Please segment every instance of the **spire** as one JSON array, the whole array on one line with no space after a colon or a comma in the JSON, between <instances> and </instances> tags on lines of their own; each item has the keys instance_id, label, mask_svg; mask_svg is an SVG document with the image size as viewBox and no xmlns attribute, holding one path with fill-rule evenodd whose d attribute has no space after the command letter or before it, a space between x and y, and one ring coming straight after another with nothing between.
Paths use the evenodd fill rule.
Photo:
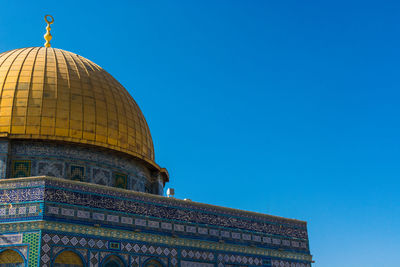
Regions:
<instances>
[{"instance_id":1,"label":"spire","mask_svg":"<svg viewBox=\"0 0 400 267\"><path fill-rule=\"evenodd\" d=\"M46 43L43 45L46 47L51 47L50 40L52 39L52 35L50 33L51 28L50 25L53 24L54 20L54 18L50 15L45 15L45 17L44 18L47 24L46 30L46 34L44 36L45 41L46 39ZM47 19L50 18L51 20Z\"/></svg>"}]
</instances>

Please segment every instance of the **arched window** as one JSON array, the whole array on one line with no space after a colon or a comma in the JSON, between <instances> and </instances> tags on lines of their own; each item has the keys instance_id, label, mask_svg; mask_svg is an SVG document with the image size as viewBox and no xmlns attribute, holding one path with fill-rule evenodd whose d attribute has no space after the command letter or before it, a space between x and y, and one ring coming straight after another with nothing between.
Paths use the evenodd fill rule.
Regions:
<instances>
[{"instance_id":1,"label":"arched window","mask_svg":"<svg viewBox=\"0 0 400 267\"><path fill-rule=\"evenodd\" d=\"M19 253L13 250L8 249L1 252L0 253L0 267L20 267L24 266L24 260Z\"/></svg>"},{"instance_id":2,"label":"arched window","mask_svg":"<svg viewBox=\"0 0 400 267\"><path fill-rule=\"evenodd\" d=\"M145 267L163 267L162 264L158 261L154 259L150 259L152 260L147 261L144 266Z\"/></svg>"},{"instance_id":3,"label":"arched window","mask_svg":"<svg viewBox=\"0 0 400 267\"><path fill-rule=\"evenodd\" d=\"M102 267L124 267L125 265L121 259L117 256L115 255L111 255L105 259L103 263Z\"/></svg>"},{"instance_id":4,"label":"arched window","mask_svg":"<svg viewBox=\"0 0 400 267\"><path fill-rule=\"evenodd\" d=\"M83 267L83 263L81 258L78 254L74 252L69 250L66 250L57 255L56 259L54 261L54 267Z\"/></svg>"}]
</instances>

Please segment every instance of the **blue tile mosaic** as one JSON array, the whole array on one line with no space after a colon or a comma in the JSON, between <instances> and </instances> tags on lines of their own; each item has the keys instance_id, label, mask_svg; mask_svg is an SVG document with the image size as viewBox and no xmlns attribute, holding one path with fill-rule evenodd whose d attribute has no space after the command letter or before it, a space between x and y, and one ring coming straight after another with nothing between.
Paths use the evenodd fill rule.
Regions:
<instances>
[{"instance_id":1,"label":"blue tile mosaic","mask_svg":"<svg viewBox=\"0 0 400 267\"><path fill-rule=\"evenodd\" d=\"M48 141L30 141L14 140L9 144L0 142L0 146L3 145L4 151L8 151L8 147L11 146L11 160L14 162L11 167L11 177L17 177L40 176L44 175L94 183L104 185L111 186L143 192L147 192L157 194L163 194L163 183L156 174L152 173L144 164L130 156L116 152L108 151L107 153L102 149L94 147L87 148ZM6 177L7 162L8 152L2 159L0 149L0 173L1 177Z\"/></svg>"},{"instance_id":2,"label":"blue tile mosaic","mask_svg":"<svg viewBox=\"0 0 400 267\"><path fill-rule=\"evenodd\" d=\"M303 260L307 258L294 259L249 254L245 248L249 247L255 250L276 250L285 253L294 253L300 257L308 257L309 252L306 226L303 222L218 207L141 193L53 178L40 177L0 181L0 223L18 222L23 224L26 220L43 221L48 224L57 224L72 225L69 230L64 226L51 226L53 231L46 230L42 232L40 256L40 266L51 267L55 255L64 249L71 249L79 253L87 266L98 266L106 257L116 254L130 266L142 266L145 262L154 259L168 266L278 266L310 267L310 263ZM212 250L203 245L196 248L190 247L185 240L192 242L215 242L217 250ZM129 240L122 231L130 231L129 237L135 238L138 233L149 237ZM168 241L161 244L157 241L165 238L183 240L176 243ZM239 246L233 252L224 251L226 246ZM81 231L78 225L85 225L93 230ZM119 234L108 234L104 238L106 231L121 231Z\"/></svg>"}]
</instances>

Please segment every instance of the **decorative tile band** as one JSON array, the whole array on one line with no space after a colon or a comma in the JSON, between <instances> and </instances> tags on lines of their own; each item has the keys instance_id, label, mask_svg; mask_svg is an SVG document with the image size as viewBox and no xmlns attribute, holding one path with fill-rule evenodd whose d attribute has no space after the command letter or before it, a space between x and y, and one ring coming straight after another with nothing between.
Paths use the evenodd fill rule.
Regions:
<instances>
[{"instance_id":1,"label":"decorative tile band","mask_svg":"<svg viewBox=\"0 0 400 267\"><path fill-rule=\"evenodd\" d=\"M41 261L41 266L48 266L51 260L61 251L65 249L71 249L82 256L87 262L89 257L91 266L96 266L105 258L111 254L116 253L132 266L142 265L147 259L156 259L168 266L168 261L174 266L180 262L180 266L208 267L217 265L220 266L235 266L239 265L252 266L271 266L271 258L267 257L238 253L219 253L208 248L201 249L185 248L169 245L160 245L148 242L122 241L114 241L101 237L86 236L82 234L78 235L53 232L43 232L42 238ZM310 267L309 263L305 262L283 260L281 259L272 259L272 262L277 263L279 267L286 266ZM112 244L119 244L117 249L111 248Z\"/></svg>"},{"instance_id":2,"label":"decorative tile band","mask_svg":"<svg viewBox=\"0 0 400 267\"><path fill-rule=\"evenodd\" d=\"M0 232L16 232L32 230L38 230L53 231L57 233L64 232L74 233L76 234L85 233L85 236L100 236L103 238L110 238L116 240L133 240L137 242L155 243L160 245L175 246L202 249L207 249L217 251L222 251L225 253L231 252L270 257L290 260L294 260L311 262L312 258L311 255L284 251L274 250L238 245L204 241L192 239L177 238L146 233L140 233L132 231L127 231L79 225L61 223L47 222L22 222L24 223L0 224Z\"/></svg>"},{"instance_id":3,"label":"decorative tile band","mask_svg":"<svg viewBox=\"0 0 400 267\"><path fill-rule=\"evenodd\" d=\"M18 189L3 188L3 183L2 185L0 181L0 203L6 203L6 204L22 202L31 202L44 200L44 188L42 187L16 188Z\"/></svg>"},{"instance_id":4,"label":"decorative tile band","mask_svg":"<svg viewBox=\"0 0 400 267\"><path fill-rule=\"evenodd\" d=\"M30 233L24 233L23 238L23 243L29 244L28 267L37 267L38 265L39 254L40 238L40 232L32 232Z\"/></svg>"},{"instance_id":5,"label":"decorative tile band","mask_svg":"<svg viewBox=\"0 0 400 267\"><path fill-rule=\"evenodd\" d=\"M213 267L216 265L209 263L205 263L190 261L181 260L181 267Z\"/></svg>"},{"instance_id":6,"label":"decorative tile band","mask_svg":"<svg viewBox=\"0 0 400 267\"><path fill-rule=\"evenodd\" d=\"M154 179L145 165L133 157L113 152L104 153L104 150L93 147L90 148L48 141L32 141L14 140L10 142L11 152L8 157L11 163L11 177L50 176L112 186L144 192L151 192L157 194L162 194L162 191L153 192L151 184Z\"/></svg>"},{"instance_id":7,"label":"decorative tile band","mask_svg":"<svg viewBox=\"0 0 400 267\"><path fill-rule=\"evenodd\" d=\"M105 195L96 195L83 192L76 192L46 187L45 196L46 201L71 204L84 206L92 208L105 209L112 211L122 212L173 220L183 220L194 223L207 224L223 227L227 227L264 233L268 234L279 235L303 239L307 238L307 234L306 230L299 229L286 226L257 221L252 221L245 219L227 217L214 214L201 212L191 209L182 209L171 206L162 206L134 201L128 199L116 198Z\"/></svg>"},{"instance_id":8,"label":"decorative tile band","mask_svg":"<svg viewBox=\"0 0 400 267\"><path fill-rule=\"evenodd\" d=\"M308 263L291 262L280 260L272 260L271 262L271 266L274 267L309 267L312 266Z\"/></svg>"},{"instance_id":9,"label":"decorative tile band","mask_svg":"<svg viewBox=\"0 0 400 267\"><path fill-rule=\"evenodd\" d=\"M95 195L82 192L73 192L60 189L46 188L45 199L47 201L77 205L100 209L106 209L112 211L116 211L160 218L171 220L184 220L193 223L208 224L223 227L235 228L236 229L254 231L269 234L287 236L297 238L307 238L306 231L285 226L272 224L265 222L256 222L240 219L234 219L207 213L203 213L188 209L184 210L172 206L166 207L156 206L152 204L142 203L125 199L118 199L103 195Z\"/></svg>"},{"instance_id":10,"label":"decorative tile band","mask_svg":"<svg viewBox=\"0 0 400 267\"><path fill-rule=\"evenodd\" d=\"M23 237L22 233L17 233L19 234L12 234L4 235L0 235L0 245L2 246L6 245L10 245L21 244L22 242L22 237Z\"/></svg>"},{"instance_id":11,"label":"decorative tile band","mask_svg":"<svg viewBox=\"0 0 400 267\"><path fill-rule=\"evenodd\" d=\"M7 205L0 205L0 222L4 223L5 222L11 221L32 220L42 219L43 217L43 203L35 202L33 203L22 203L13 204L11 203Z\"/></svg>"},{"instance_id":12,"label":"decorative tile band","mask_svg":"<svg viewBox=\"0 0 400 267\"><path fill-rule=\"evenodd\" d=\"M71 191L61 187L53 188L51 184L46 186L45 192L42 187L0 190L0 202L5 203L9 203L44 200L48 201L72 204L73 205L82 205L94 208L114 210L120 212L125 212L132 213L144 216L149 216L172 220L183 220L198 224L209 224L221 227L229 227L244 230L303 239L307 239L307 233L306 229L293 228L287 225L283 225L267 222L269 221L254 221L246 219L228 217L217 214L199 211L195 209L197 207L183 209L172 205L168 206L151 203L144 203L135 199L125 198L117 198L111 195L95 194L88 192L81 191L88 188L87 184L80 185L80 191ZM62 183L59 185L65 185L69 183ZM0 186L4 186L1 181Z\"/></svg>"},{"instance_id":13,"label":"decorative tile band","mask_svg":"<svg viewBox=\"0 0 400 267\"><path fill-rule=\"evenodd\" d=\"M200 212L205 212L213 214L224 215L228 217L237 218L248 219L252 221L257 221L273 223L290 227L306 230L306 222L263 214L234 209L187 201L148 194L133 191L121 190L114 188L107 187L99 185L82 183L75 181L66 180L57 178L47 177L31 177L29 178L7 180L0 180L0 188L13 188L33 186L33 183L43 185L45 184L49 186L74 190L120 198L125 198L162 206L173 206L177 208L186 208Z\"/></svg>"},{"instance_id":14,"label":"decorative tile band","mask_svg":"<svg viewBox=\"0 0 400 267\"><path fill-rule=\"evenodd\" d=\"M133 214L111 212L107 211L92 210L81 207L62 205L54 203L48 203L46 207L46 211L45 220L57 219L57 221L62 220L75 223L90 223L95 224L100 223L104 226L112 227L116 226L127 229L138 228L151 231L170 233L172 232L177 235L190 237L191 236L201 239L215 240L217 241L222 239L228 242L231 241L237 243L239 242L247 244L252 243L258 245L263 245L269 247L275 247L290 248L294 250L307 251L307 240L285 239L280 237L256 233L242 232L239 230L232 231L226 228L212 228L208 225L198 225L188 224L184 222L170 221L163 221L152 218L141 217Z\"/></svg>"}]
</instances>

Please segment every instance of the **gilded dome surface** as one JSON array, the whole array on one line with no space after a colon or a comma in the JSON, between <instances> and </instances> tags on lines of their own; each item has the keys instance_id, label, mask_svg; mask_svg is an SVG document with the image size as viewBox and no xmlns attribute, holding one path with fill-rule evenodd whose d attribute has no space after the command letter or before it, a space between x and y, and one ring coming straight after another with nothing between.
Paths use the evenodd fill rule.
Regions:
<instances>
[{"instance_id":1,"label":"gilded dome surface","mask_svg":"<svg viewBox=\"0 0 400 267\"><path fill-rule=\"evenodd\" d=\"M107 72L93 62L76 54L56 48L33 47L13 50L0 54L0 86L1 90L0 115L0 136L16 139L32 139L65 141L100 146L127 153L144 160L159 169L158 165L154 163L154 150L152 140L148 126L142 113L135 101L123 86Z\"/></svg>"}]
</instances>

